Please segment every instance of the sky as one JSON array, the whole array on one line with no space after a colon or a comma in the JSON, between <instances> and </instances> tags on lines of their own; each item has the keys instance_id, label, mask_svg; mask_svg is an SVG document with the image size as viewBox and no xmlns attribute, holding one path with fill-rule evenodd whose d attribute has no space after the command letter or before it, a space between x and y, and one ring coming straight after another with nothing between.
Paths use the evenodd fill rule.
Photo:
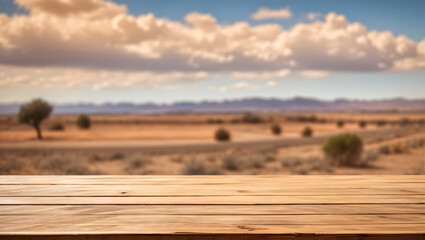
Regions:
<instances>
[{"instance_id":1,"label":"sky","mask_svg":"<svg viewBox=\"0 0 425 240\"><path fill-rule=\"evenodd\" d=\"M114 0L0 0L0 103L24 102L39 97L55 103L96 102L149 102L166 103L179 101L223 100L253 97L278 98L290 98L300 96L329 100L341 98L356 99L383 99L400 97L413 99L425 98L425 30L425 1L419 0L365 0L351 1L329 0L292 0L225 1L187 0L178 1Z\"/></svg>"}]
</instances>

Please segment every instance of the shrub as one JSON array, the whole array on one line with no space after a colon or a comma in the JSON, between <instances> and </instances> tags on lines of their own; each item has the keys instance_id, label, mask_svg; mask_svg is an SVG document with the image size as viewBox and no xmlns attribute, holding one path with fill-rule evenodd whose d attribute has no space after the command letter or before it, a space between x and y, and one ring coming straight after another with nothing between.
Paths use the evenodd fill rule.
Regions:
<instances>
[{"instance_id":1,"label":"shrub","mask_svg":"<svg viewBox=\"0 0 425 240\"><path fill-rule=\"evenodd\" d=\"M77 119L77 126L81 129L89 129L91 126L91 122L89 116L85 114L80 114Z\"/></svg>"},{"instance_id":2,"label":"shrub","mask_svg":"<svg viewBox=\"0 0 425 240\"><path fill-rule=\"evenodd\" d=\"M395 144L392 147L392 151L397 154L401 154L407 152L407 149L405 145L404 145L400 142Z\"/></svg>"},{"instance_id":3,"label":"shrub","mask_svg":"<svg viewBox=\"0 0 425 240\"><path fill-rule=\"evenodd\" d=\"M353 166L357 164L360 159L363 149L363 143L360 137L355 134L349 133L344 133L329 138L327 142L323 147L323 151L332 164L336 165L345 166Z\"/></svg>"},{"instance_id":4,"label":"shrub","mask_svg":"<svg viewBox=\"0 0 425 240\"><path fill-rule=\"evenodd\" d=\"M96 153L90 157L90 161L95 162L101 161L103 160L102 156Z\"/></svg>"},{"instance_id":5,"label":"shrub","mask_svg":"<svg viewBox=\"0 0 425 240\"><path fill-rule=\"evenodd\" d=\"M362 128L366 128L367 124L367 122L363 120L362 119L359 123L359 127Z\"/></svg>"},{"instance_id":6,"label":"shrub","mask_svg":"<svg viewBox=\"0 0 425 240\"><path fill-rule=\"evenodd\" d=\"M310 170L310 168L309 167L304 165L299 165L301 166L297 166L295 169L294 168L292 172L296 174L303 175L308 175Z\"/></svg>"},{"instance_id":7,"label":"shrub","mask_svg":"<svg viewBox=\"0 0 425 240\"><path fill-rule=\"evenodd\" d=\"M307 126L308 127L305 127L301 134L302 134L303 137L311 137L313 135L313 131L311 127Z\"/></svg>"},{"instance_id":8,"label":"shrub","mask_svg":"<svg viewBox=\"0 0 425 240\"><path fill-rule=\"evenodd\" d=\"M222 167L225 169L229 170L234 171L239 169L239 166L238 161L236 157L232 155L225 155L222 159Z\"/></svg>"},{"instance_id":9,"label":"shrub","mask_svg":"<svg viewBox=\"0 0 425 240\"><path fill-rule=\"evenodd\" d=\"M345 123L343 120L339 120L337 121L337 125L339 128L343 128Z\"/></svg>"},{"instance_id":10,"label":"shrub","mask_svg":"<svg viewBox=\"0 0 425 240\"><path fill-rule=\"evenodd\" d=\"M284 157L281 161L282 168L283 167L292 167L301 165L304 162L299 157L291 156L287 156L289 157Z\"/></svg>"},{"instance_id":11,"label":"shrub","mask_svg":"<svg viewBox=\"0 0 425 240\"><path fill-rule=\"evenodd\" d=\"M262 119L258 116L248 112L247 114L246 112L242 118L242 122L247 123L261 123L262 121Z\"/></svg>"},{"instance_id":12,"label":"shrub","mask_svg":"<svg viewBox=\"0 0 425 240\"><path fill-rule=\"evenodd\" d=\"M230 132L223 128L219 128L215 133L215 139L218 141L230 141L231 137Z\"/></svg>"},{"instance_id":13,"label":"shrub","mask_svg":"<svg viewBox=\"0 0 425 240\"><path fill-rule=\"evenodd\" d=\"M277 124L273 124L271 127L271 132L275 135L280 135L282 131L281 127Z\"/></svg>"},{"instance_id":14,"label":"shrub","mask_svg":"<svg viewBox=\"0 0 425 240\"><path fill-rule=\"evenodd\" d=\"M378 153L385 154L389 154L391 153L391 149L389 145L388 144L380 146L378 151L380 152Z\"/></svg>"},{"instance_id":15,"label":"shrub","mask_svg":"<svg viewBox=\"0 0 425 240\"><path fill-rule=\"evenodd\" d=\"M265 156L265 160L268 162L271 162L276 160L276 158L274 153L267 153L263 156Z\"/></svg>"},{"instance_id":16,"label":"shrub","mask_svg":"<svg viewBox=\"0 0 425 240\"><path fill-rule=\"evenodd\" d=\"M317 122L321 121L321 122L325 121L324 119L320 120L315 116L317 115L305 116L301 115L299 116L289 117L285 118L289 121L306 122Z\"/></svg>"},{"instance_id":17,"label":"shrub","mask_svg":"<svg viewBox=\"0 0 425 240\"><path fill-rule=\"evenodd\" d=\"M405 126L409 125L410 121L408 118L401 118L399 121L400 126Z\"/></svg>"},{"instance_id":18,"label":"shrub","mask_svg":"<svg viewBox=\"0 0 425 240\"><path fill-rule=\"evenodd\" d=\"M187 175L216 175L221 174L220 170L215 166L209 167L204 164L204 162L198 159L194 158L193 157L190 161L186 162L181 171L182 174Z\"/></svg>"},{"instance_id":19,"label":"shrub","mask_svg":"<svg viewBox=\"0 0 425 240\"><path fill-rule=\"evenodd\" d=\"M207 118L207 123L210 124L222 124L223 122L223 120L221 119L217 119L209 118L208 120Z\"/></svg>"},{"instance_id":20,"label":"shrub","mask_svg":"<svg viewBox=\"0 0 425 240\"><path fill-rule=\"evenodd\" d=\"M151 159L145 156L133 156L129 161L129 167L134 169L135 168L139 168L150 163L151 163Z\"/></svg>"},{"instance_id":21,"label":"shrub","mask_svg":"<svg viewBox=\"0 0 425 240\"><path fill-rule=\"evenodd\" d=\"M59 123L55 123L50 126L49 130L54 131L63 131L65 129L63 125L64 124L57 122Z\"/></svg>"},{"instance_id":22,"label":"shrub","mask_svg":"<svg viewBox=\"0 0 425 240\"><path fill-rule=\"evenodd\" d=\"M122 159L124 158L124 154L120 152L116 152L110 155L110 157L111 160L117 160Z\"/></svg>"},{"instance_id":23,"label":"shrub","mask_svg":"<svg viewBox=\"0 0 425 240\"><path fill-rule=\"evenodd\" d=\"M244 167L249 168L264 168L265 162L266 162L265 158L260 155L255 155L253 156L246 156L240 159L240 162Z\"/></svg>"},{"instance_id":24,"label":"shrub","mask_svg":"<svg viewBox=\"0 0 425 240\"><path fill-rule=\"evenodd\" d=\"M37 99L33 100L29 103L25 105L21 106L21 107L18 114L18 122L28 124L34 127L37 133L37 137L38 139L42 139L42 137L40 125L43 120L49 117L50 114L52 110L52 106L48 104L48 103L41 99Z\"/></svg>"},{"instance_id":25,"label":"shrub","mask_svg":"<svg viewBox=\"0 0 425 240\"><path fill-rule=\"evenodd\" d=\"M386 125L387 123L387 121L383 120L378 120L376 123L376 124L378 127L382 127Z\"/></svg>"},{"instance_id":26,"label":"shrub","mask_svg":"<svg viewBox=\"0 0 425 240\"><path fill-rule=\"evenodd\" d=\"M423 147L425 143L425 139L423 138L418 138L416 139L410 139L406 141L406 146L409 148L415 149L418 148Z\"/></svg>"}]
</instances>

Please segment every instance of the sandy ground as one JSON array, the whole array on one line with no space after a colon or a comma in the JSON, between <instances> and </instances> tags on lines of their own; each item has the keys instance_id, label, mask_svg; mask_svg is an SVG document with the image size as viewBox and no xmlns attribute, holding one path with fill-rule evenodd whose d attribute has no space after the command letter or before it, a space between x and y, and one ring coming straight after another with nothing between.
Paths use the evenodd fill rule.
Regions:
<instances>
[{"instance_id":1,"label":"sandy ground","mask_svg":"<svg viewBox=\"0 0 425 240\"><path fill-rule=\"evenodd\" d=\"M404 128L397 125L388 125L380 127L369 123L366 129L360 129L356 121L363 119L370 121L380 120L397 121L404 116L410 119L422 119L424 114L401 115L397 114L317 114L318 118L326 119L327 123L295 122L286 120L284 115L263 115L264 119L272 119L283 127L283 136L273 136L270 131L271 122L259 124L232 124L227 122L241 115L226 115L126 116L92 116L93 126L90 130L80 130L75 125L75 116L54 116L43 124L43 133L46 138L42 141L35 140L35 132L31 127L17 123L14 117L0 117L0 160L9 163L18 162L22 165L9 169L0 163L0 174L178 174L182 174L185 167L194 159L205 163L205 168L214 170L220 174L425 174L425 147L409 149L399 154L379 154L376 160L363 167L340 167L327 165L321 149L328 137L340 132L354 132L363 138L365 145L365 153L370 151L379 152L380 146L407 142L412 139L425 138L425 128L412 125ZM251 156L261 156L264 162L261 167L242 167L237 170L230 170L223 167L223 158L229 155L243 160ZM214 131L220 127L228 129L232 135L232 141L228 143L216 143L213 138ZM305 126L311 126L314 131L314 138L301 138L300 133ZM53 123L59 121L65 124L65 131L51 131L47 128ZM294 157L302 163L298 166L284 166L282 162ZM342 118L347 122L343 128L338 128L334 122ZM226 123L206 123L211 118L224 120ZM59 169L46 168L46 162L56 164ZM134 164L135 160L147 161L141 165ZM271 160L264 160L265 156L271 156ZM77 164L65 167L69 163ZM58 159L64 161L56 163Z\"/></svg>"},{"instance_id":2,"label":"sandy ground","mask_svg":"<svg viewBox=\"0 0 425 240\"><path fill-rule=\"evenodd\" d=\"M327 133L358 130L358 120L372 121L383 120L390 122L396 122L403 118L408 118L412 120L425 119L425 114L371 114L349 113L315 113L316 119L325 119L328 123L296 122L288 121L286 117L303 116L311 116L311 113L294 113L292 114L262 114L261 117L267 122L260 124L244 124L240 123L234 124L228 123L233 119L241 119L241 114L203 115L151 115L97 116L92 116L92 128L88 130L81 130L75 124L77 116L53 116L44 122L42 126L44 141L122 141L134 140L141 141L171 141L212 140L215 130L220 127L224 127L230 131L234 140L249 140L266 139L271 137L270 126L273 122L282 126L285 137L299 137L302 130L307 126L312 127L316 135ZM16 116L0 116L0 142L20 142L37 140L34 130L29 126L17 123ZM48 127L57 122L64 124L65 131L51 131ZM346 123L343 128L339 128L335 125L337 120L344 120ZM225 122L221 124L207 124L208 120L218 120ZM377 128L376 124L367 125L368 130Z\"/></svg>"}]
</instances>

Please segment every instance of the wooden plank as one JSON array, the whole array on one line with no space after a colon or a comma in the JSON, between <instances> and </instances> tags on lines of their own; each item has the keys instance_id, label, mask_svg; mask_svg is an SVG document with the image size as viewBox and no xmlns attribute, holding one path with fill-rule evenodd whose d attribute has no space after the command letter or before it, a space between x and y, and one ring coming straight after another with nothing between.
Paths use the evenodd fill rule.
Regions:
<instances>
[{"instance_id":1,"label":"wooden plank","mask_svg":"<svg viewBox=\"0 0 425 240\"><path fill-rule=\"evenodd\" d=\"M425 223L425 214L409 214L373 215L257 215L254 217L247 215L239 215L235 214L227 215L180 215L179 217L158 213L151 215L102 215L101 217L94 215L27 215L16 215L0 216L0 225L25 225L37 223L50 224L72 223L87 224L113 224L117 225L138 224L160 224L165 222L187 224L188 227L198 222L216 224L220 223L230 225L236 223L244 225L254 225L260 223L264 225L353 225L384 224L418 224Z\"/></svg>"},{"instance_id":2,"label":"wooden plank","mask_svg":"<svg viewBox=\"0 0 425 240\"><path fill-rule=\"evenodd\" d=\"M424 234L300 234L296 233L286 234L257 234L253 233L233 234L188 234L180 233L178 234L111 234L82 234L78 235L78 239L91 240L171 240L197 240L201 239L206 240L238 240L236 239L251 240L319 240L336 240L334 239L343 240L418 240L425 239ZM74 235L39 235L28 236L22 235L14 235L0 236L0 240L75 240L76 236Z\"/></svg>"},{"instance_id":3,"label":"wooden plank","mask_svg":"<svg viewBox=\"0 0 425 240\"><path fill-rule=\"evenodd\" d=\"M28 185L0 185L0 197L13 196L79 196L83 197L88 196L234 196L238 195L265 196L273 196L310 195L323 196L336 194L341 195L406 195L415 194L413 195L425 194L425 184L417 183L403 183L400 185L395 184L387 185L378 185L374 188L356 187L342 185L322 187L324 185L293 186L289 185L240 185L236 186L228 185L210 185L206 187L203 185L114 185L106 187L103 185L33 185L29 188Z\"/></svg>"},{"instance_id":4,"label":"wooden plank","mask_svg":"<svg viewBox=\"0 0 425 240\"><path fill-rule=\"evenodd\" d=\"M356 195L343 195L341 196L335 195L333 196L248 196L229 196L185 197L184 196L178 197L0 197L0 204L11 204L15 205L24 204L38 205L59 204L78 204L82 205L93 204L97 205L104 204L151 204L155 205L160 204L208 204L212 205L221 204L304 204L372 204L404 204L408 203L415 204L425 204L425 199L424 195L371 195L367 197Z\"/></svg>"},{"instance_id":5,"label":"wooden plank","mask_svg":"<svg viewBox=\"0 0 425 240\"><path fill-rule=\"evenodd\" d=\"M168 239L212 239L358 239L425 239L425 176L221 176L33 176L0 176L0 239L63 240L92 239L131 240Z\"/></svg>"},{"instance_id":6,"label":"wooden plank","mask_svg":"<svg viewBox=\"0 0 425 240\"><path fill-rule=\"evenodd\" d=\"M425 224L382 224L342 225L334 225L330 224L326 225L271 225L255 224L251 225L214 223L202 223L200 222L189 225L186 223L175 223L171 222L156 224L158 223L112 224L82 224L75 222L64 224L48 224L40 222L38 223L22 225L10 224L2 224L0 235L13 235L18 232L22 235L28 235L47 234L56 235L67 234L71 235L88 234L154 234L181 234L185 233L196 234L242 234L240 233L250 234L254 233L261 234L330 234L328 235L337 234L424 234Z\"/></svg>"},{"instance_id":7,"label":"wooden plank","mask_svg":"<svg viewBox=\"0 0 425 240\"><path fill-rule=\"evenodd\" d=\"M240 183L255 184L264 183L262 184L287 183L288 185L295 184L303 184L305 183L314 184L318 183L323 184L352 184L361 183L365 184L376 183L425 183L425 175L419 175L413 176L405 175L363 176L354 176L350 175L346 176L337 175L325 176L295 176L291 175L279 176L273 175L265 176L227 175L216 177L218 176L130 176L127 175L123 176L33 176L29 177L21 176L0 176L0 185L5 184L34 184L59 185L76 184L80 185L85 184L89 185L93 184L100 185L118 185L122 184L149 185L162 184L171 185L194 184L236 184Z\"/></svg>"},{"instance_id":8,"label":"wooden plank","mask_svg":"<svg viewBox=\"0 0 425 240\"><path fill-rule=\"evenodd\" d=\"M365 214L369 215L376 214L425 214L425 207L420 204L346 204L342 205L243 205L233 205L230 207L227 205L35 205L0 205L0 211L2 215L93 215L149 215L163 213L170 215L227 215L231 214L246 215L312 215L338 215Z\"/></svg>"}]
</instances>

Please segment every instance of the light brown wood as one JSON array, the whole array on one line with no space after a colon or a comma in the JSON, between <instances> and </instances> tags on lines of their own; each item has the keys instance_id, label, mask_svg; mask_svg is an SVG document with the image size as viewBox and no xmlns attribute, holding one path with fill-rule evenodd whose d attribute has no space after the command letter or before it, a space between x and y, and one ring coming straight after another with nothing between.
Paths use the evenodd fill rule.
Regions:
<instances>
[{"instance_id":1,"label":"light brown wood","mask_svg":"<svg viewBox=\"0 0 425 240\"><path fill-rule=\"evenodd\" d=\"M380 239L425 239L425 176L420 176L0 176L0 239L53 240L92 240L107 239L112 240L191 239L210 240L245 239Z\"/></svg>"}]
</instances>

